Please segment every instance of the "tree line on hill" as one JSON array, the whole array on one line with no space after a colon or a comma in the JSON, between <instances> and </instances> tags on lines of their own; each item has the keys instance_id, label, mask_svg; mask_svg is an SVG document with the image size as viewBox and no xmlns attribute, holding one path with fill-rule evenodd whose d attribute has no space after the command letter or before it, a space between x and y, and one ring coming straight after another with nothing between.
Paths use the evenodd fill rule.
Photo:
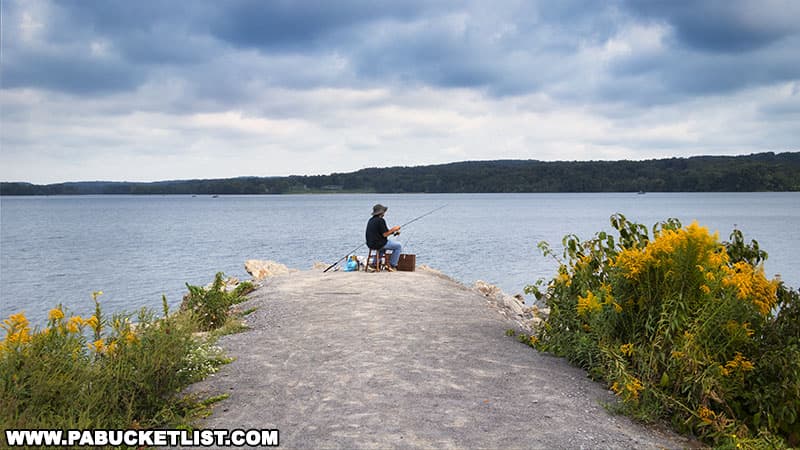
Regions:
<instances>
[{"instance_id":1,"label":"tree line on hill","mask_svg":"<svg viewBox=\"0 0 800 450\"><path fill-rule=\"evenodd\" d=\"M528 160L473 161L414 167L368 168L353 172L311 176L261 177L242 177L226 179L184 180L152 182L71 182L45 185L17 182L0 182L0 195L75 195L98 194L281 194L327 192L430 193L512 193L535 192L721 192L800 191L800 152L770 153L741 156L705 156L639 161L563 161L551 162Z\"/></svg>"}]
</instances>

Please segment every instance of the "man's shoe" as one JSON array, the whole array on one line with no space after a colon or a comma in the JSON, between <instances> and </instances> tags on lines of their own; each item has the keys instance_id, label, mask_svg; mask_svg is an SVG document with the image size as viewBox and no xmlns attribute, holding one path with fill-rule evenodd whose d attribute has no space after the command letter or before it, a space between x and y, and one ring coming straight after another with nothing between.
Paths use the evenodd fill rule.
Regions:
<instances>
[{"instance_id":1,"label":"man's shoe","mask_svg":"<svg viewBox=\"0 0 800 450\"><path fill-rule=\"evenodd\" d=\"M395 267L388 265L385 268L387 272L395 272L397 270L396 267Z\"/></svg>"}]
</instances>

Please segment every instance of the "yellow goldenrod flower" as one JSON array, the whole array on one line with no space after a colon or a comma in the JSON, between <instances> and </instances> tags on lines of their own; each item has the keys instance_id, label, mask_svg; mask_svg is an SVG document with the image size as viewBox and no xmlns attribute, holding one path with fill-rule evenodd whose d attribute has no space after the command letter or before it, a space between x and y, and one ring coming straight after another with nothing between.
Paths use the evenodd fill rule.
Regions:
<instances>
[{"instance_id":1,"label":"yellow goldenrod flower","mask_svg":"<svg viewBox=\"0 0 800 450\"><path fill-rule=\"evenodd\" d=\"M6 339L7 344L26 344L30 342L32 338L30 334L28 328L23 328L15 332L7 334Z\"/></svg>"},{"instance_id":2,"label":"yellow goldenrod flower","mask_svg":"<svg viewBox=\"0 0 800 450\"><path fill-rule=\"evenodd\" d=\"M79 316L71 316L66 325L66 328L69 333L78 333L82 327L83 327L84 323L83 319Z\"/></svg>"},{"instance_id":3,"label":"yellow goldenrod flower","mask_svg":"<svg viewBox=\"0 0 800 450\"><path fill-rule=\"evenodd\" d=\"M711 291L709 287L709 286L705 285L705 284L700 286L700 291L707 295L710 294Z\"/></svg>"},{"instance_id":4,"label":"yellow goldenrod flower","mask_svg":"<svg viewBox=\"0 0 800 450\"><path fill-rule=\"evenodd\" d=\"M754 367L753 363L746 359L740 352L736 352L733 360L727 362L725 367L729 372L739 370L744 372L753 371Z\"/></svg>"},{"instance_id":5,"label":"yellow goldenrod flower","mask_svg":"<svg viewBox=\"0 0 800 450\"><path fill-rule=\"evenodd\" d=\"M601 305L598 298L597 298L592 291L587 291L586 297L578 296L577 311L579 315L583 315L587 312L590 312L601 309Z\"/></svg>"},{"instance_id":6,"label":"yellow goldenrod flower","mask_svg":"<svg viewBox=\"0 0 800 450\"><path fill-rule=\"evenodd\" d=\"M625 249L619 253L611 265L622 270L622 275L629 279L636 279L650 268L663 268L666 278L673 278L679 273L671 268L675 261L676 254L697 254L693 267L701 273L710 274L705 276L713 278L711 271L716 270L727 261L727 256L722 245L718 241L717 233L710 234L707 228L699 226L696 221L691 224L684 228L676 230L662 230L643 248Z\"/></svg>"},{"instance_id":7,"label":"yellow goldenrod flower","mask_svg":"<svg viewBox=\"0 0 800 450\"><path fill-rule=\"evenodd\" d=\"M578 260L574 265L574 269L578 270L582 269L584 267L588 267L592 260L593 259L591 255L584 255L579 258Z\"/></svg>"},{"instance_id":8,"label":"yellow goldenrod flower","mask_svg":"<svg viewBox=\"0 0 800 450\"><path fill-rule=\"evenodd\" d=\"M93 315L89 318L83 321L84 325L89 325L92 329L97 330L99 326L99 321L95 315Z\"/></svg>"},{"instance_id":9,"label":"yellow goldenrod flower","mask_svg":"<svg viewBox=\"0 0 800 450\"><path fill-rule=\"evenodd\" d=\"M747 360L743 360L740 364L741 370L745 372L754 370L754 364L751 362Z\"/></svg>"},{"instance_id":10,"label":"yellow goldenrod flower","mask_svg":"<svg viewBox=\"0 0 800 450\"><path fill-rule=\"evenodd\" d=\"M629 343L621 345L620 350L622 354L628 356L632 356L633 352L633 345L632 343Z\"/></svg>"},{"instance_id":11,"label":"yellow goldenrod flower","mask_svg":"<svg viewBox=\"0 0 800 450\"><path fill-rule=\"evenodd\" d=\"M725 276L722 280L723 287L724 286L733 288L738 298L744 301L751 301L763 315L767 315L774 306L777 301L777 280L768 280L764 274L763 265L757 270L747 262L741 261L734 264L733 268L727 267L722 268Z\"/></svg>"},{"instance_id":12,"label":"yellow goldenrod flower","mask_svg":"<svg viewBox=\"0 0 800 450\"><path fill-rule=\"evenodd\" d=\"M135 334L129 331L126 333L125 333L124 338L128 344L133 343L137 341L137 338Z\"/></svg>"},{"instance_id":13,"label":"yellow goldenrod flower","mask_svg":"<svg viewBox=\"0 0 800 450\"><path fill-rule=\"evenodd\" d=\"M1 327L7 330L11 327L28 327L28 321L24 313L16 313L18 314L13 314L9 316L9 318L4 320L4 325Z\"/></svg>"},{"instance_id":14,"label":"yellow goldenrod flower","mask_svg":"<svg viewBox=\"0 0 800 450\"><path fill-rule=\"evenodd\" d=\"M31 341L29 322L23 313L17 313L9 316L0 327L6 330L7 334L6 335L5 342L7 347L11 344L25 344Z\"/></svg>"},{"instance_id":15,"label":"yellow goldenrod flower","mask_svg":"<svg viewBox=\"0 0 800 450\"><path fill-rule=\"evenodd\" d=\"M54 308L50 310L48 315L48 319L52 321L56 321L60 320L64 318L64 314L62 310L59 308Z\"/></svg>"},{"instance_id":16,"label":"yellow goldenrod flower","mask_svg":"<svg viewBox=\"0 0 800 450\"><path fill-rule=\"evenodd\" d=\"M684 230L667 230L660 232L656 239L647 244L646 252L651 256L654 254L666 254L668 255L674 253L675 249L681 245L685 235Z\"/></svg>"},{"instance_id":17,"label":"yellow goldenrod flower","mask_svg":"<svg viewBox=\"0 0 800 450\"><path fill-rule=\"evenodd\" d=\"M623 275L629 279L635 279L643 272L650 260L650 256L640 249L632 248L630 249L625 249L617 255L616 259L611 262L612 266L617 267L623 270Z\"/></svg>"},{"instance_id":18,"label":"yellow goldenrod flower","mask_svg":"<svg viewBox=\"0 0 800 450\"><path fill-rule=\"evenodd\" d=\"M705 406L701 405L698 409L697 413L699 417L703 422L707 424L711 424L716 417L716 413Z\"/></svg>"},{"instance_id":19,"label":"yellow goldenrod flower","mask_svg":"<svg viewBox=\"0 0 800 450\"><path fill-rule=\"evenodd\" d=\"M634 377L633 377L630 383L625 384L625 389L629 392L633 399L639 399L639 394L644 388L640 380Z\"/></svg>"},{"instance_id":20,"label":"yellow goldenrod flower","mask_svg":"<svg viewBox=\"0 0 800 450\"><path fill-rule=\"evenodd\" d=\"M712 267L721 267L727 264L729 260L729 256L726 251L724 247L720 247L712 251L711 251L706 254L706 258Z\"/></svg>"},{"instance_id":21,"label":"yellow goldenrod flower","mask_svg":"<svg viewBox=\"0 0 800 450\"><path fill-rule=\"evenodd\" d=\"M616 302L612 293L612 288L610 284L605 283L601 283L600 289L604 300L602 305L612 306L617 313L622 312L622 307Z\"/></svg>"},{"instance_id":22,"label":"yellow goldenrod flower","mask_svg":"<svg viewBox=\"0 0 800 450\"><path fill-rule=\"evenodd\" d=\"M103 352L105 348L105 344L102 338L95 341L95 342L87 344L88 348L98 353L102 353Z\"/></svg>"}]
</instances>

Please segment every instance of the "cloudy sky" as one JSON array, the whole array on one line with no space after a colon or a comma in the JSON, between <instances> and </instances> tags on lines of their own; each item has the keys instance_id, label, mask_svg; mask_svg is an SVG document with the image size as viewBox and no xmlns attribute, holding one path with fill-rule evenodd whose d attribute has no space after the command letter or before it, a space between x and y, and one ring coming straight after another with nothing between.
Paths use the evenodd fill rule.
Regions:
<instances>
[{"instance_id":1,"label":"cloudy sky","mask_svg":"<svg viewBox=\"0 0 800 450\"><path fill-rule=\"evenodd\" d=\"M800 1L794 0L619 0L420 1L102 0L2 0L0 180L42 183L82 180L149 180L331 173L363 168L492 159L605 160L800 150Z\"/></svg>"}]
</instances>

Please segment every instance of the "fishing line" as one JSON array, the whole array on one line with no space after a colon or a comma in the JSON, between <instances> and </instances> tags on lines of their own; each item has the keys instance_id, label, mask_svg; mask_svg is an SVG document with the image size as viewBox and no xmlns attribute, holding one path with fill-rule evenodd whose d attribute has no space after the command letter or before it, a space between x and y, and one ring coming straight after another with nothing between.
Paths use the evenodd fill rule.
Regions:
<instances>
[{"instance_id":1,"label":"fishing line","mask_svg":"<svg viewBox=\"0 0 800 450\"><path fill-rule=\"evenodd\" d=\"M433 210L428 213L413 220L403 225L401 225L401 228L408 224L417 220L423 217L439 210L443 208L448 205L445 204L440 207ZM404 248L406 250L410 249L410 245L411 239L407 239Z\"/></svg>"}]
</instances>

